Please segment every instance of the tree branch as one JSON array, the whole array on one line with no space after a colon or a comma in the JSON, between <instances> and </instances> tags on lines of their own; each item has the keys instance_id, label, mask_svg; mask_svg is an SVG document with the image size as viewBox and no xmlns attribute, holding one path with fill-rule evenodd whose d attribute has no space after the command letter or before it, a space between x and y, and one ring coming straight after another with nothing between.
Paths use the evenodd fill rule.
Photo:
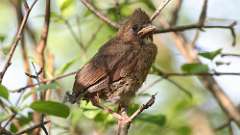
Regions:
<instances>
[{"instance_id":1,"label":"tree branch","mask_svg":"<svg viewBox=\"0 0 240 135\"><path fill-rule=\"evenodd\" d=\"M120 27L121 26L117 23L112 21L102 13L96 9L97 8L93 6L89 1L90 0L80 0L86 7L100 19L109 25L116 29L119 29Z\"/></svg>"},{"instance_id":2,"label":"tree branch","mask_svg":"<svg viewBox=\"0 0 240 135\"><path fill-rule=\"evenodd\" d=\"M30 84L32 85L27 85L18 89L11 91L12 92L20 92L28 88L34 87L41 84L46 83L50 83L57 80L63 79L63 78L71 76L76 74L78 72L76 71L74 72L68 73L64 75L58 76L51 79L46 79L42 80L38 83Z\"/></svg>"},{"instance_id":3,"label":"tree branch","mask_svg":"<svg viewBox=\"0 0 240 135\"><path fill-rule=\"evenodd\" d=\"M233 22L229 25L226 26L222 25L203 25L199 23L195 24L186 25L182 26L177 26L164 29L156 29L154 32L154 34L164 33L173 32L180 32L193 29L201 29L205 28L210 29L214 29L218 28L223 29L229 29L232 35L233 39L233 40L232 44L235 45L236 43L236 34L234 30L234 25L235 27L237 23L236 22L235 20L234 22Z\"/></svg>"},{"instance_id":4,"label":"tree branch","mask_svg":"<svg viewBox=\"0 0 240 135\"><path fill-rule=\"evenodd\" d=\"M51 121L45 121L45 122L38 124L35 125L26 129L15 134L16 135L22 135L22 134L30 132L34 130L34 129L41 128L41 126L42 126L49 123Z\"/></svg>"},{"instance_id":5,"label":"tree branch","mask_svg":"<svg viewBox=\"0 0 240 135\"><path fill-rule=\"evenodd\" d=\"M0 83L2 83L3 78L8 68L11 64L11 61L17 46L19 42L22 38L22 34L24 30L25 26L27 23L27 21L29 17L31 11L33 7L34 7L38 0L35 0L32 5L28 8L26 10L26 14L24 16L20 26L15 37L14 41L11 46L10 52L9 53L5 64L3 69L0 73Z\"/></svg>"},{"instance_id":6,"label":"tree branch","mask_svg":"<svg viewBox=\"0 0 240 135\"><path fill-rule=\"evenodd\" d=\"M140 115L143 111L147 109L153 105L155 101L155 99L156 93L155 95L151 95L153 96L148 100L146 104L144 104L136 111L129 117L128 117L126 112L124 110L121 115L123 118L124 116L124 119L122 119L118 120L118 124L117 135L127 135L131 124L136 117ZM125 118L126 117L126 120Z\"/></svg>"},{"instance_id":7,"label":"tree branch","mask_svg":"<svg viewBox=\"0 0 240 135\"><path fill-rule=\"evenodd\" d=\"M151 21L152 22L161 12L167 5L171 0L166 0L162 1L158 8L153 14L150 19Z\"/></svg>"}]
</instances>

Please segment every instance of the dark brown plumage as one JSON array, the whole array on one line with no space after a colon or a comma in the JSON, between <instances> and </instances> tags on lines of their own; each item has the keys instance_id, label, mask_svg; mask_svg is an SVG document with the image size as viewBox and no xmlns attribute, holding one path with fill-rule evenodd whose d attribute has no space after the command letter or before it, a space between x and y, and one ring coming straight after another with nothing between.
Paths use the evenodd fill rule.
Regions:
<instances>
[{"instance_id":1,"label":"dark brown plumage","mask_svg":"<svg viewBox=\"0 0 240 135\"><path fill-rule=\"evenodd\" d=\"M149 70L155 58L157 52L157 48L152 42L152 36L150 32L144 35L139 36L138 32L143 28L151 24L150 20L148 16L145 12L138 8L129 18L127 22L120 28L116 36L110 40L101 47L97 53L87 64L82 67L76 75L72 95L69 95L69 99L71 103L75 103L82 99L86 100L90 100L94 105L97 105L99 98L126 106L145 80Z\"/></svg>"}]
</instances>

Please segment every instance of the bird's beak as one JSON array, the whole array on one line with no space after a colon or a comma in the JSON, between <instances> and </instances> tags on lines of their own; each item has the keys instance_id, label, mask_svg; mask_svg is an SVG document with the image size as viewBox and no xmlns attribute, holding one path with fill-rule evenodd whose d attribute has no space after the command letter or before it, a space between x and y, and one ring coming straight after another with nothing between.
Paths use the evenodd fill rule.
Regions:
<instances>
[{"instance_id":1,"label":"bird's beak","mask_svg":"<svg viewBox=\"0 0 240 135\"><path fill-rule=\"evenodd\" d=\"M147 24L149 25L145 25L138 33L139 36L142 37L149 36L147 35L154 34L152 33L156 30L156 26L155 26L151 24Z\"/></svg>"}]
</instances>

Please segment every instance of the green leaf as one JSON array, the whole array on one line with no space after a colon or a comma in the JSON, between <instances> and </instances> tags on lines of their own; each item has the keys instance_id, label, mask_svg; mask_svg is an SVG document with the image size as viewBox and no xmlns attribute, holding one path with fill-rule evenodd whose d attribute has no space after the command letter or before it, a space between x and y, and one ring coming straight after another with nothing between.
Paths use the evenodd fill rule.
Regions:
<instances>
[{"instance_id":1,"label":"green leaf","mask_svg":"<svg viewBox=\"0 0 240 135\"><path fill-rule=\"evenodd\" d=\"M44 113L50 115L66 118L67 118L70 112L70 111L69 107L64 104L58 102L52 101L36 101L34 102L29 106L32 108L32 109L38 112Z\"/></svg>"},{"instance_id":2,"label":"green leaf","mask_svg":"<svg viewBox=\"0 0 240 135\"><path fill-rule=\"evenodd\" d=\"M66 72L71 66L75 64L78 59L72 59L74 60L70 60L70 61L66 63L57 70L56 73L58 75L60 75Z\"/></svg>"},{"instance_id":3,"label":"green leaf","mask_svg":"<svg viewBox=\"0 0 240 135\"><path fill-rule=\"evenodd\" d=\"M0 97L2 97L7 100L8 100L9 96L9 93L8 89L4 86L0 84Z\"/></svg>"},{"instance_id":4,"label":"green leaf","mask_svg":"<svg viewBox=\"0 0 240 135\"><path fill-rule=\"evenodd\" d=\"M11 46L6 46L2 48L2 51L4 55L6 55L10 52Z\"/></svg>"},{"instance_id":5,"label":"green leaf","mask_svg":"<svg viewBox=\"0 0 240 135\"><path fill-rule=\"evenodd\" d=\"M41 91L51 89L57 89L57 87L58 87L56 83L52 83L48 84L41 84L37 89L37 91Z\"/></svg>"},{"instance_id":6,"label":"green leaf","mask_svg":"<svg viewBox=\"0 0 240 135\"><path fill-rule=\"evenodd\" d=\"M156 115L142 114L138 117L137 121L138 120L151 123L151 124L155 124L159 126L164 126L166 122L166 116L161 114Z\"/></svg>"},{"instance_id":7,"label":"green leaf","mask_svg":"<svg viewBox=\"0 0 240 135\"><path fill-rule=\"evenodd\" d=\"M73 4L74 0L61 0L60 3L60 8L61 12L63 12Z\"/></svg>"},{"instance_id":8,"label":"green leaf","mask_svg":"<svg viewBox=\"0 0 240 135\"><path fill-rule=\"evenodd\" d=\"M183 127L179 127L177 130L177 131L179 134L180 135L191 135L192 132L190 127L186 126L181 126Z\"/></svg>"},{"instance_id":9,"label":"green leaf","mask_svg":"<svg viewBox=\"0 0 240 135\"><path fill-rule=\"evenodd\" d=\"M187 73L205 73L209 71L209 69L207 65L203 64L195 63L191 63L193 64L186 64L182 65L181 69L183 69L181 70Z\"/></svg>"},{"instance_id":10,"label":"green leaf","mask_svg":"<svg viewBox=\"0 0 240 135\"><path fill-rule=\"evenodd\" d=\"M28 115L26 116L21 116L16 118L18 122L19 126L23 127L24 126L30 123L31 121L32 123L32 113L28 113ZM10 131L15 133L19 130L18 129L14 123L11 123L10 127Z\"/></svg>"},{"instance_id":11,"label":"green leaf","mask_svg":"<svg viewBox=\"0 0 240 135\"><path fill-rule=\"evenodd\" d=\"M203 57L211 60L213 60L217 55L221 54L222 50L223 49L219 49L211 52L202 52L197 54L201 56Z\"/></svg>"},{"instance_id":12,"label":"green leaf","mask_svg":"<svg viewBox=\"0 0 240 135\"><path fill-rule=\"evenodd\" d=\"M90 119L94 119L101 111L100 109L92 105L90 101L89 103L81 103L81 107L83 111L83 114L86 118Z\"/></svg>"},{"instance_id":13,"label":"green leaf","mask_svg":"<svg viewBox=\"0 0 240 135\"><path fill-rule=\"evenodd\" d=\"M6 36L2 34L0 34L0 42L3 42L5 40Z\"/></svg>"},{"instance_id":14,"label":"green leaf","mask_svg":"<svg viewBox=\"0 0 240 135\"><path fill-rule=\"evenodd\" d=\"M61 16L66 17L68 17L72 15L73 14L76 7L75 1L76 2L75 0L57 0L57 3L60 8L61 14Z\"/></svg>"}]
</instances>

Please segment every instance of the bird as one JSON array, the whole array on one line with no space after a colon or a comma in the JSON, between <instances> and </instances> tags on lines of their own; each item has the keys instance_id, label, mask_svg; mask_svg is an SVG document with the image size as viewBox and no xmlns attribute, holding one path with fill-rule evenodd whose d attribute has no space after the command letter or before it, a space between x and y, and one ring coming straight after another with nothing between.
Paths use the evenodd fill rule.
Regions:
<instances>
[{"instance_id":1,"label":"bird","mask_svg":"<svg viewBox=\"0 0 240 135\"><path fill-rule=\"evenodd\" d=\"M142 9L138 8L128 17L127 21L121 25L115 37L106 42L90 60L76 73L75 80L73 87L72 93L67 93L68 101L73 104L82 100L91 101L94 106L100 107L100 100L102 100L113 103L121 105L126 107L130 104L131 100L135 95L137 91L141 86L145 80L148 73L155 59L157 52L157 48L153 41L153 30L156 28L152 24L149 17Z\"/></svg>"}]
</instances>

